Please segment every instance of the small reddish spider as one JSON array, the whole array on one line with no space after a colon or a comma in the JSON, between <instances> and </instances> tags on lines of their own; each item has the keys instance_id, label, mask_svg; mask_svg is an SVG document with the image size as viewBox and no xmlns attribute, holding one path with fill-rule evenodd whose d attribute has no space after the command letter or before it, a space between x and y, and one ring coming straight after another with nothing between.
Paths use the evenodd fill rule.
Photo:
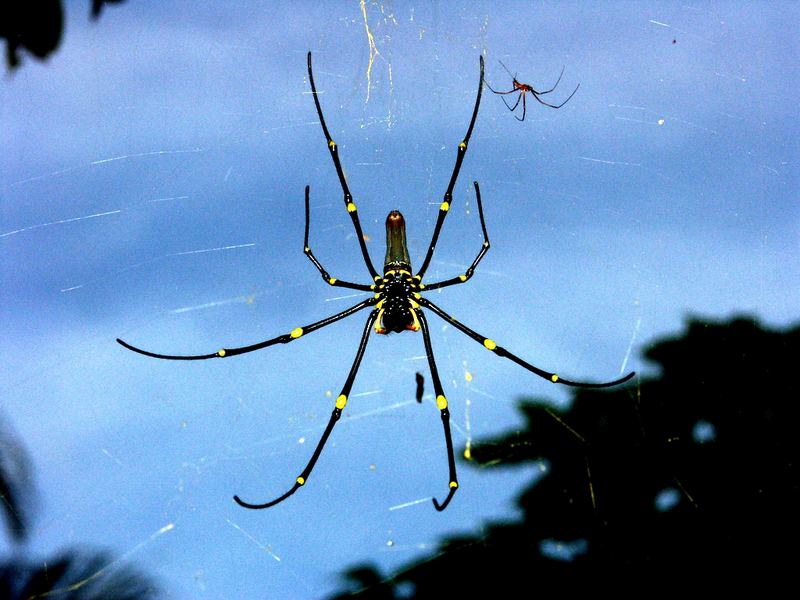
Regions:
<instances>
[{"instance_id":1,"label":"small reddish spider","mask_svg":"<svg viewBox=\"0 0 800 600\"><path fill-rule=\"evenodd\" d=\"M538 91L531 86L527 84L519 82L516 78L516 74L512 74L511 72L502 61L498 61L503 67L512 77L513 88L508 91L498 91L494 89L486 82L486 86L494 93L502 96L516 92L520 92L515 103L511 107L503 97L502 99L506 106L511 112L515 111L521 100L522 102L523 113L521 118L515 115L518 121L524 121L526 113L526 95L529 91L537 102L545 106L556 109L560 108L568 102L574 95L580 86L579 83L566 100L556 105L543 101L539 96L552 92L558 85L564 72L563 66L558 79L554 85L549 89L544 91Z\"/></svg>"}]
</instances>

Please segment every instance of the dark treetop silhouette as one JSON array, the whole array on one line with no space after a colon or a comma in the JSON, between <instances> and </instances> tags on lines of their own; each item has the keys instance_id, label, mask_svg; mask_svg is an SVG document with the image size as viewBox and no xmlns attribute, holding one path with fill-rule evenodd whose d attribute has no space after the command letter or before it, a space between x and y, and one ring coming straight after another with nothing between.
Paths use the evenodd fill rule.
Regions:
<instances>
[{"instance_id":1,"label":"dark treetop silhouette","mask_svg":"<svg viewBox=\"0 0 800 600\"><path fill-rule=\"evenodd\" d=\"M526 423L521 429L473 446L474 465L496 467L547 461L547 475L518 498L525 517L520 521L486 526L480 535L447 538L435 554L392 575L383 576L368 565L355 567L344 574L365 598L440 598L443 585L453 598L490 589L495 597L520 597L551 589L564 593L635 589L640 598L669 590L723 590L754 581L763 593L780 587L794 573L798 505L798 384L790 375L800 351L800 328L768 331L752 319L740 318L724 323L690 322L684 336L656 342L645 355L660 366L661 374L614 390L577 390L573 409L561 415L542 402L526 401L519 406ZM554 559L541 551L556 542L572 552L571 560Z\"/></svg>"}]
</instances>

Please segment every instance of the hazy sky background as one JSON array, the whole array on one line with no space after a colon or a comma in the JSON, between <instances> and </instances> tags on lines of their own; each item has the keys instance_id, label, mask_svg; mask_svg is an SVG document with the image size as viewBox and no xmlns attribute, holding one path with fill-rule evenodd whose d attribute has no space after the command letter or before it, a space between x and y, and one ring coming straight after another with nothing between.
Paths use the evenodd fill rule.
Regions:
<instances>
[{"instance_id":1,"label":"hazy sky background","mask_svg":"<svg viewBox=\"0 0 800 600\"><path fill-rule=\"evenodd\" d=\"M744 311L779 326L795 321L800 313L798 250L798 5L794 3L382 3L230 2L137 2L107 7L98 23L88 21L89 2L66 2L66 29L60 50L44 65L30 60L0 83L0 255L2 259L2 417L24 441L35 466L39 514L28 550L31 559L83 543L107 548L152 573L173 598L320 597L337 587L340 570L367 560L389 569L413 559L446 534L478 529L490 519L514 518L514 495L534 472L476 470L459 460L460 489L446 512L437 514L429 499L447 494L447 456L420 335L372 336L348 405L307 485L286 502L266 511L247 511L232 503L234 493L254 502L270 500L288 489L311 455L350 367L367 312L290 344L224 360L183 363L153 360L122 349L115 337L160 353L205 353L266 339L355 305L363 296L325 285L303 254L303 186L311 184L312 248L333 276L368 282L309 92L305 53L312 50L321 103L348 177L376 265L383 264L385 215L396 208L406 215L412 263L419 267L473 106L480 53L486 58L486 80L497 89L511 88L500 59L524 82L546 89L566 67L552 101L561 101L580 83L578 94L559 111L529 101L526 121L516 121L498 97L486 91L429 279L463 273L482 243L472 181L479 180L492 247L470 283L430 294L442 308L535 364L574 379L608 380L632 369L649 373L640 356L644 343L680 330L687 314L720 319ZM454 439L459 455L469 442L519 425L513 406L524 395L567 401L568 393L497 357L429 313L437 362L451 405ZM416 371L427 375L425 403L414 402Z\"/></svg>"}]
</instances>

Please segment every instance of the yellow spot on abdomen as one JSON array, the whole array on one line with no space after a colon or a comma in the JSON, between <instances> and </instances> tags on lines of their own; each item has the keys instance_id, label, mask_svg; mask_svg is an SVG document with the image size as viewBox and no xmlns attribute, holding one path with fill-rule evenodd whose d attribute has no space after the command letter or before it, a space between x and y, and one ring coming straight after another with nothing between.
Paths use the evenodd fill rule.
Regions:
<instances>
[{"instance_id":1,"label":"yellow spot on abdomen","mask_svg":"<svg viewBox=\"0 0 800 600\"><path fill-rule=\"evenodd\" d=\"M292 339L296 339L303 335L303 329L302 327L298 327L296 328L290 332L290 336Z\"/></svg>"},{"instance_id":2,"label":"yellow spot on abdomen","mask_svg":"<svg viewBox=\"0 0 800 600\"><path fill-rule=\"evenodd\" d=\"M349 202L346 207L348 212L351 213L355 212L357 209L356 205L352 202Z\"/></svg>"},{"instance_id":3,"label":"yellow spot on abdomen","mask_svg":"<svg viewBox=\"0 0 800 600\"><path fill-rule=\"evenodd\" d=\"M437 405L437 407L441 410L443 410L447 408L448 404L446 398L442 395L438 395L436 399Z\"/></svg>"},{"instance_id":4,"label":"yellow spot on abdomen","mask_svg":"<svg viewBox=\"0 0 800 600\"><path fill-rule=\"evenodd\" d=\"M337 408L342 409L344 408L347 402L347 397L343 394L341 394L337 399L335 404Z\"/></svg>"},{"instance_id":5,"label":"yellow spot on abdomen","mask_svg":"<svg viewBox=\"0 0 800 600\"><path fill-rule=\"evenodd\" d=\"M496 342L488 338L484 340L483 344L487 349L491 350L495 350L497 346Z\"/></svg>"}]
</instances>

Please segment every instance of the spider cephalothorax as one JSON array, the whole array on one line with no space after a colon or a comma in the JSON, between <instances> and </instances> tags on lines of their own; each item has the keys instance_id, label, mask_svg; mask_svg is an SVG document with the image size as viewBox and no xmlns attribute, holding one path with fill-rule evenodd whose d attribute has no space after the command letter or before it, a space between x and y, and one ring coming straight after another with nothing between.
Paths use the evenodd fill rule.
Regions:
<instances>
[{"instance_id":1,"label":"spider cephalothorax","mask_svg":"<svg viewBox=\"0 0 800 600\"><path fill-rule=\"evenodd\" d=\"M420 331L420 323L417 315L420 286L420 278L413 277L407 248L404 219L401 213L395 210L388 214L386 222L387 248L383 277L376 281L377 291L375 295L377 302L375 307L378 311L375 322L375 332L379 334L398 333L405 331Z\"/></svg>"},{"instance_id":2,"label":"spider cephalothorax","mask_svg":"<svg viewBox=\"0 0 800 600\"><path fill-rule=\"evenodd\" d=\"M380 334L410 330L421 331L435 396L435 401L443 426L449 469L449 491L443 503L432 498L435 509L440 511L446 508L458 487L453 446L449 421L450 415L448 404L434 358L429 329L423 308L427 309L496 355L510 360L531 372L554 383L583 387L608 387L627 381L634 373L612 381L601 383L586 383L571 381L532 365L454 318L422 295L426 291L457 285L469 280L490 246L483 212L479 184L474 182L479 217L484 240L476 257L464 273L444 280L422 283L452 201L453 191L478 113L483 85L484 64L481 56L479 86L471 120L464 140L458 144L456 162L438 214L431 241L420 269L413 275L406 240L404 218L397 210L387 216L387 248L383 277L376 272L367 250L357 211L338 156L338 146L332 139L325 123L312 73L310 51L308 57L309 82L322 129L342 188L345 207L351 219L366 267L372 279L370 285L332 278L313 253L309 244L310 209L309 204L310 187L305 187L305 227L304 252L327 284L370 293L370 297L338 313L267 340L246 346L221 349L212 353L197 355L168 355L143 350L117 339L122 346L137 353L156 358L182 361L229 357L261 349L277 344L286 344L352 315L366 308L370 310L352 366L335 404L327 425L309 461L291 488L282 495L266 503L251 504L234 495L234 500L243 507L255 509L266 508L282 502L305 484L346 404L373 328ZM418 373L418 395L419 389L421 377Z\"/></svg>"}]
</instances>

